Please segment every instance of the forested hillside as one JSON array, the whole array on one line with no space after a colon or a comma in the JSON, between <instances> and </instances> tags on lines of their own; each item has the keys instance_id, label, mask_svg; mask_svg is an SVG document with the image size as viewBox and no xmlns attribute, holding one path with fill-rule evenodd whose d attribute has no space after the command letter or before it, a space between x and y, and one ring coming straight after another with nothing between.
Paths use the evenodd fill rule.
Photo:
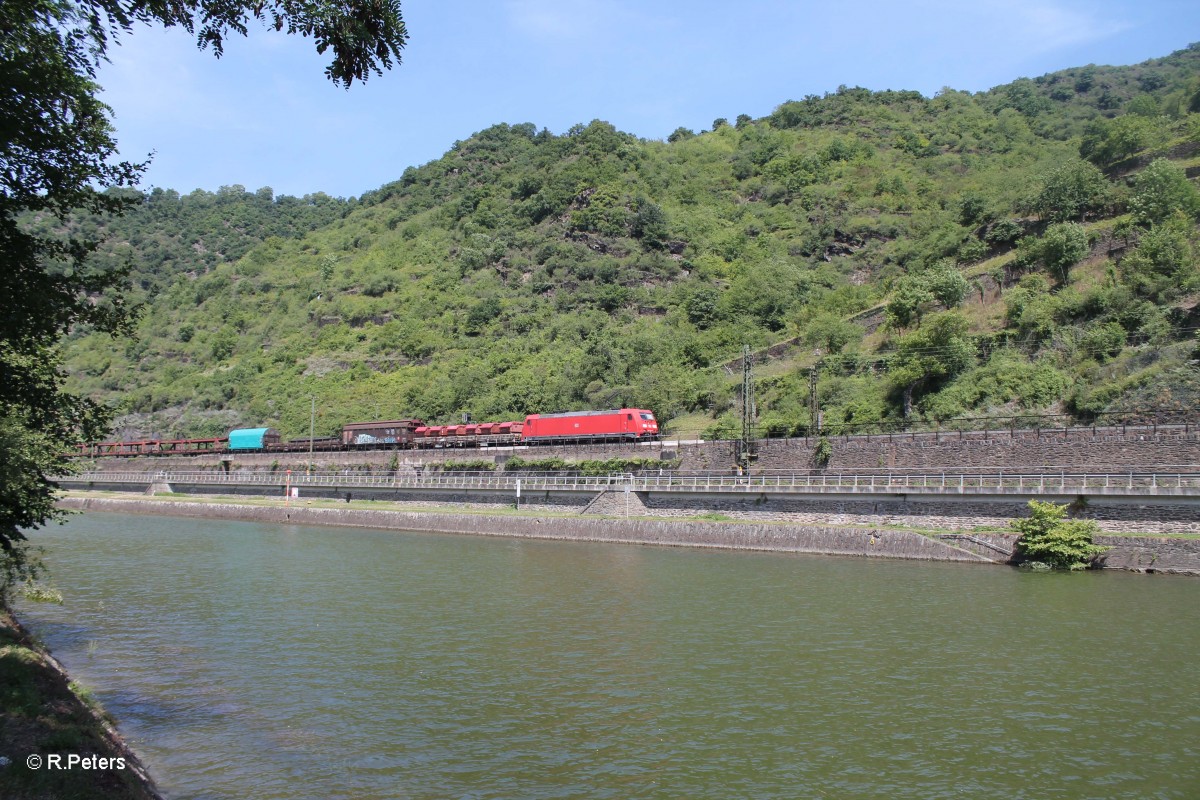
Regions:
<instances>
[{"instance_id":1,"label":"forested hillside","mask_svg":"<svg viewBox=\"0 0 1200 800\"><path fill-rule=\"evenodd\" d=\"M1194 409L1200 404L1200 230L1200 45L1169 56L1132 67L1086 67L1015 82L977 95L946 89L936 95L851 88L785 103L764 119L715 120L710 131L677 130L666 142L641 140L598 120L556 136L531 124L497 125L456 144L443 156L358 199L291 198L233 188L184 195L156 190L123 219L80 218L78 226L108 236L103 263L131 265L132 297L146 305L134 339L117 341L77 329L66 345L74 387L122 408L124 435L203 435L242 425L273 425L287 436L307 435L311 397L317 398L319 435L350 421L417 416L433 422L520 417L526 413L629 405L649 407L675 432L733 432L743 344L754 349L759 431L776 435L809 432L809 369L816 367L825 429L1027 412L1063 412L1085 420L1118 408Z\"/></svg>"}]
</instances>

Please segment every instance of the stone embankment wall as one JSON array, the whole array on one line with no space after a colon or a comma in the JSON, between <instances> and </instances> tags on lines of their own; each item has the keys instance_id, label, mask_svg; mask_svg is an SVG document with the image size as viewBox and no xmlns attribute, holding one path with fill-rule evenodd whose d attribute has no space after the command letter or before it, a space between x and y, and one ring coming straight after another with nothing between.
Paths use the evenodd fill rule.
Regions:
<instances>
[{"instance_id":1,"label":"stone embankment wall","mask_svg":"<svg viewBox=\"0 0 1200 800\"><path fill-rule=\"evenodd\" d=\"M282 507L114 498L71 498L61 501L64 507L83 510L231 519L278 523L326 525L580 541L758 550L987 563L989 559L969 551L912 532L800 525L732 524L635 519L620 520L579 517L534 517L326 508L303 506Z\"/></svg>"},{"instance_id":2,"label":"stone embankment wall","mask_svg":"<svg viewBox=\"0 0 1200 800\"><path fill-rule=\"evenodd\" d=\"M970 530L983 527L1004 528L1014 519L1029 515L1026 501L951 495L941 496L871 499L780 499L777 495L735 495L725 498L655 495L643 496L636 506L639 513L657 517L692 517L704 513L719 513L734 519L747 521L866 526L889 525L938 530ZM1149 504L1114 502L1093 498L1090 502L1076 505L1074 517L1095 520L1101 530L1115 532L1161 533L1200 533L1200 505L1173 504L1168 502ZM1077 503L1077 497L1049 495L1042 499L1063 504ZM605 510L597 513L621 513Z\"/></svg>"},{"instance_id":3,"label":"stone embankment wall","mask_svg":"<svg viewBox=\"0 0 1200 800\"><path fill-rule=\"evenodd\" d=\"M1102 558L1105 567L1143 572L1161 572L1200 575L1200 540L1141 537L1099 536L1094 539L1096 544L1112 547Z\"/></svg>"},{"instance_id":4,"label":"stone embankment wall","mask_svg":"<svg viewBox=\"0 0 1200 800\"><path fill-rule=\"evenodd\" d=\"M1104 568L1153 573L1158 572L1180 574L1200 575L1200 540L1149 536L1143 537L1101 535L1094 538L1095 544L1111 548L1099 559ZM979 532L964 536L940 536L943 541L953 542L959 547L999 561L1006 561L1014 555L1017 536L1013 534Z\"/></svg>"},{"instance_id":5,"label":"stone embankment wall","mask_svg":"<svg viewBox=\"0 0 1200 800\"><path fill-rule=\"evenodd\" d=\"M583 541L740 549L986 563L1007 563L1013 550L1016 535L992 532L973 532L931 537L912 532L872 528L868 525L839 527L833 519L822 524L685 520L637 519L637 510L647 511L639 494L613 490L598 497L588 510L620 517L630 508L629 519L597 518L593 516L551 517L450 513L439 511L391 511L354 508L316 508L305 505L279 506L251 506L232 503L194 503L164 500L72 497L61 501L64 507L84 510L246 520L280 523L334 525L404 530ZM1200 539L1101 535L1095 542L1112 548L1103 559L1104 568L1200 575ZM523 510L540 510L539 504L522 505ZM496 508L512 504L495 502Z\"/></svg>"},{"instance_id":6,"label":"stone embankment wall","mask_svg":"<svg viewBox=\"0 0 1200 800\"><path fill-rule=\"evenodd\" d=\"M832 453L826 465L815 464L814 456L819 440L815 437L759 441L752 471L841 471L894 469L917 470L1008 470L1027 473L1066 471L1112 472L1200 464L1200 431L1188 428L1060 429L1049 431L984 431L903 434L829 438ZM679 470L690 472L732 472L737 459L736 442L677 443L668 441L640 445L616 444L569 447L497 448L415 451L368 451L349 453L314 453L315 469L324 472L418 471L448 462L485 460L500 465L513 455L528 459L556 457L574 461L625 457L652 458L679 463ZM96 459L95 467L102 471L302 470L308 465L308 453L242 454L227 456L213 455Z\"/></svg>"}]
</instances>

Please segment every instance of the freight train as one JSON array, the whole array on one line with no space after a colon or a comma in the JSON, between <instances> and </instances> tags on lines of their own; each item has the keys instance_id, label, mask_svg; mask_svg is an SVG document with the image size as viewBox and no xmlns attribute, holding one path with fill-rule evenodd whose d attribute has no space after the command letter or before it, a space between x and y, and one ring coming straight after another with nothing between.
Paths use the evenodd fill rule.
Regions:
<instances>
[{"instance_id":1,"label":"freight train","mask_svg":"<svg viewBox=\"0 0 1200 800\"><path fill-rule=\"evenodd\" d=\"M457 425L427 425L420 419L410 419L350 423L343 425L340 436L283 441L274 428L251 428L234 430L224 437L164 440L155 439L80 444L75 454L85 457L111 457L153 455L176 455L235 452L295 452L379 449L466 448L527 445L578 444L591 442L648 441L660 438L658 423L651 411L644 409L617 409L613 410L527 415L523 421L468 423Z\"/></svg>"}]
</instances>

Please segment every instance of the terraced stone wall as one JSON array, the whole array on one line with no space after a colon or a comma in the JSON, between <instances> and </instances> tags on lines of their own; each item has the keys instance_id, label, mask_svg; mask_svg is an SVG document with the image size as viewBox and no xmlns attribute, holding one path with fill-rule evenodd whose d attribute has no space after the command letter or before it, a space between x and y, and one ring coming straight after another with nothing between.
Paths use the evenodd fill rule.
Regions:
<instances>
[{"instance_id":1,"label":"terraced stone wall","mask_svg":"<svg viewBox=\"0 0 1200 800\"><path fill-rule=\"evenodd\" d=\"M1033 472L1078 471L1113 472L1151 467L1200 465L1200 432L1175 430L1155 432L1147 428L1125 433L1112 430L1069 429L1043 433L1002 431L858 437L833 437L828 440L833 451L824 469L848 471L866 469L956 470L969 469ZM758 469L781 470L821 467L813 460L819 440L813 437L761 441L754 466Z\"/></svg>"}]
</instances>

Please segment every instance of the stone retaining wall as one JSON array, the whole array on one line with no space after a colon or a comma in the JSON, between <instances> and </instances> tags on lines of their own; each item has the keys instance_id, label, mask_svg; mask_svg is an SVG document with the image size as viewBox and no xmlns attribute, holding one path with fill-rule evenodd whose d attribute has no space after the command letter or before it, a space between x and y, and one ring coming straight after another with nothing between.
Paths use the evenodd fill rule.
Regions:
<instances>
[{"instance_id":1,"label":"stone retaining wall","mask_svg":"<svg viewBox=\"0 0 1200 800\"><path fill-rule=\"evenodd\" d=\"M1097 536L1094 543L1112 547L1102 558L1105 567L1143 572L1158 572L1200 575L1200 540L1139 537Z\"/></svg>"},{"instance_id":2,"label":"stone retaining wall","mask_svg":"<svg viewBox=\"0 0 1200 800\"><path fill-rule=\"evenodd\" d=\"M912 532L799 525L735 524L649 520L621 520L586 518L499 516L422 512L245 505L114 498L70 498L60 501L63 508L131 514L157 514L185 517L232 519L286 524L327 525L581 541L758 550L985 563L989 560L968 551Z\"/></svg>"},{"instance_id":3,"label":"stone retaining wall","mask_svg":"<svg viewBox=\"0 0 1200 800\"><path fill-rule=\"evenodd\" d=\"M1092 435L1088 429L1070 429L1049 433L993 431L985 435L979 432L928 434L840 438L829 438L832 451L826 470L895 469L959 470L993 468L1029 473L1062 469L1099 472L1121 472L1125 467L1143 469L1151 465L1200 465L1200 433L1141 429L1125 434L1102 430ZM759 469L783 470L815 467L813 456L819 439L807 438L761 441L755 466Z\"/></svg>"},{"instance_id":4,"label":"stone retaining wall","mask_svg":"<svg viewBox=\"0 0 1200 800\"><path fill-rule=\"evenodd\" d=\"M1158 572L1180 574L1200 575L1200 540L1192 539L1147 536L1143 537L1102 535L1094 537L1094 544L1112 548L1100 558L1105 569L1117 569L1151 573ZM962 548L1003 561L1015 552L1016 534L978 532L971 534L969 538L977 541L945 538Z\"/></svg>"},{"instance_id":5,"label":"stone retaining wall","mask_svg":"<svg viewBox=\"0 0 1200 800\"><path fill-rule=\"evenodd\" d=\"M741 495L719 498L690 495L673 496L657 494L642 497L643 513L658 517L694 517L699 513L721 513L733 519L753 521L866 526L891 525L931 529L968 530L980 527L1006 528L1013 518L1028 516L1027 501L964 496L889 498L826 498L784 499L766 493L758 495ZM1200 505L1162 503L1114 502L1107 498L1086 503L1074 516L1096 521L1101 530L1116 532L1162 533L1200 533ZM1047 496L1044 500L1070 504L1079 498Z\"/></svg>"},{"instance_id":6,"label":"stone retaining wall","mask_svg":"<svg viewBox=\"0 0 1200 800\"><path fill-rule=\"evenodd\" d=\"M825 517L822 524L756 522L677 521L639 518L547 517L356 509L239 505L235 503L198 503L144 499L71 497L60 501L64 507L82 510L248 520L278 523L335 525L472 534L605 542L744 549L1003 564L1012 550L1015 534L971 532L941 541L916 533L863 526L837 527L842 519ZM1105 568L1200 575L1200 538L1098 536L1095 542L1114 548L1103 557ZM592 506L604 503L607 513L619 516L625 503L644 503L645 497L617 491L604 493ZM532 503L523 510L545 510L549 508Z\"/></svg>"}]
</instances>

